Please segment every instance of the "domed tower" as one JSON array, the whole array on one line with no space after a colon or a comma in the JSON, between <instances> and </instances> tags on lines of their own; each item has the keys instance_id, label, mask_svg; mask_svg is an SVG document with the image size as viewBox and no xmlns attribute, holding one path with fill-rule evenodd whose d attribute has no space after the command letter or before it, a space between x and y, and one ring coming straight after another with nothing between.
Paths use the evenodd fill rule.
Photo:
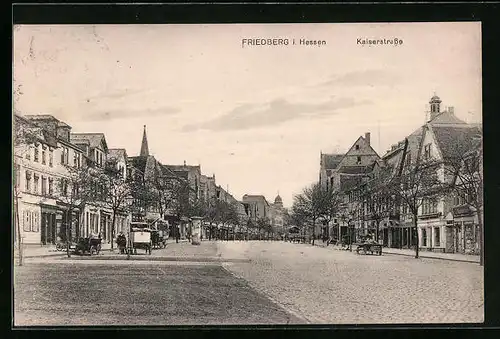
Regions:
<instances>
[{"instance_id":1,"label":"domed tower","mask_svg":"<svg viewBox=\"0 0 500 339\"><path fill-rule=\"evenodd\" d=\"M435 94L434 95L430 100L429 102L430 106L430 120L432 120L438 115L441 113L440 110L441 99Z\"/></svg>"},{"instance_id":2,"label":"domed tower","mask_svg":"<svg viewBox=\"0 0 500 339\"><path fill-rule=\"evenodd\" d=\"M278 195L276 197L274 201L274 205L279 208L282 208L283 206L282 198L280 196L278 192Z\"/></svg>"}]
</instances>

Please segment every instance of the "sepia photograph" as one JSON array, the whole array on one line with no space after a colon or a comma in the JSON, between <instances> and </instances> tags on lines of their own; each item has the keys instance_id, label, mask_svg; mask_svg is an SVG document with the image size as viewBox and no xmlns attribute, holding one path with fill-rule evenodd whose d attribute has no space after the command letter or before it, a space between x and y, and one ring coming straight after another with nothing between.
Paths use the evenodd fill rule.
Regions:
<instances>
[{"instance_id":1,"label":"sepia photograph","mask_svg":"<svg viewBox=\"0 0 500 339\"><path fill-rule=\"evenodd\" d=\"M13 327L91 326L274 325L480 324L484 322L484 241L481 22L400 23L180 24L17 25L13 27L12 206Z\"/></svg>"}]
</instances>

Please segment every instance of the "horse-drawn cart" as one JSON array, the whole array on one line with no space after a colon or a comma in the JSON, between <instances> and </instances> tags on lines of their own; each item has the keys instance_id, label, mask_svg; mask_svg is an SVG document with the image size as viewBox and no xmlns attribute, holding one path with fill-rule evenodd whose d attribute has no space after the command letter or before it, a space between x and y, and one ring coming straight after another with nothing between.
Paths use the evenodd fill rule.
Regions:
<instances>
[{"instance_id":1,"label":"horse-drawn cart","mask_svg":"<svg viewBox=\"0 0 500 339\"><path fill-rule=\"evenodd\" d=\"M375 243L366 242L364 243L353 244L357 246L356 250L357 254L369 254L367 253L373 254L382 255L382 245Z\"/></svg>"},{"instance_id":2,"label":"horse-drawn cart","mask_svg":"<svg viewBox=\"0 0 500 339\"><path fill-rule=\"evenodd\" d=\"M137 254L137 249L144 249L146 253L152 254L151 253L152 248L151 231L149 228L139 228L133 227L135 228L131 228L130 237L130 241L132 246L131 248L134 254Z\"/></svg>"},{"instance_id":3,"label":"horse-drawn cart","mask_svg":"<svg viewBox=\"0 0 500 339\"><path fill-rule=\"evenodd\" d=\"M101 239L99 238L80 238L76 244L75 246L74 253L84 255L82 254L88 253L91 255L95 254L99 254L101 250Z\"/></svg>"},{"instance_id":4,"label":"horse-drawn cart","mask_svg":"<svg viewBox=\"0 0 500 339\"><path fill-rule=\"evenodd\" d=\"M167 237L165 237L164 231L160 230L151 230L151 234L152 246L155 249L161 249L166 247L167 241Z\"/></svg>"}]
</instances>

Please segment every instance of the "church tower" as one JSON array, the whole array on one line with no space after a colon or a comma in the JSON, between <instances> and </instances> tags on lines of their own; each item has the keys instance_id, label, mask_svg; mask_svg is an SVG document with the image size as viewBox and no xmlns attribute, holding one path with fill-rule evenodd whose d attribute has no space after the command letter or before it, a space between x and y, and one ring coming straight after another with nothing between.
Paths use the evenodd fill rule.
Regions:
<instances>
[{"instance_id":1,"label":"church tower","mask_svg":"<svg viewBox=\"0 0 500 339\"><path fill-rule=\"evenodd\" d=\"M434 95L429 102L430 106L430 120L432 120L438 115L441 113L440 110L441 99L435 94Z\"/></svg>"},{"instance_id":2,"label":"church tower","mask_svg":"<svg viewBox=\"0 0 500 339\"><path fill-rule=\"evenodd\" d=\"M141 157L145 157L149 156L149 152L147 139L146 130L146 125L144 125L144 128L142 141L140 155Z\"/></svg>"}]
</instances>

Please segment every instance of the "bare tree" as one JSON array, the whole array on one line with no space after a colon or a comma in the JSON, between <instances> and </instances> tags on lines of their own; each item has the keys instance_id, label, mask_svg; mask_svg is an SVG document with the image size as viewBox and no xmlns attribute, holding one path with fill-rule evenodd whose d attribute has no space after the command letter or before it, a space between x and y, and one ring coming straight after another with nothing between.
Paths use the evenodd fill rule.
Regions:
<instances>
[{"instance_id":1,"label":"bare tree","mask_svg":"<svg viewBox=\"0 0 500 339\"><path fill-rule=\"evenodd\" d=\"M295 196L292 208L294 215L301 220L307 221L309 228L312 228L312 244L313 246L316 236L316 222L325 214L327 209L331 208L331 206L326 206L329 198L331 203L334 198L333 191L327 191L321 188L320 183L314 183L308 187L304 188L301 194Z\"/></svg>"},{"instance_id":2,"label":"bare tree","mask_svg":"<svg viewBox=\"0 0 500 339\"><path fill-rule=\"evenodd\" d=\"M447 158L444 166L445 174L451 177L450 184L452 191L457 195L465 198L466 203L476 211L478 221L479 233L480 265L484 265L483 224L483 179L482 166L483 158L481 141L482 137L478 134L476 137L465 140L461 140L449 146L453 147L452 156Z\"/></svg>"},{"instance_id":3,"label":"bare tree","mask_svg":"<svg viewBox=\"0 0 500 339\"><path fill-rule=\"evenodd\" d=\"M15 114L14 118L13 143L14 149L13 160L14 164L13 171L13 184L14 206L15 232L14 232L17 243L19 258L19 265L23 266L23 246L20 221L20 209L19 205L20 201L19 178L21 174L20 170L23 160L30 150L31 146L42 139L41 130ZM20 84L19 87L16 91L17 96L21 95L20 88Z\"/></svg>"},{"instance_id":4,"label":"bare tree","mask_svg":"<svg viewBox=\"0 0 500 339\"><path fill-rule=\"evenodd\" d=\"M448 191L445 184L438 179L437 172L440 164L430 159L429 161L419 161L406 165L401 174L388 182L384 188L385 192L389 192L391 196L402 203L407 205L412 217L413 227L417 233L415 236L416 241L415 248L415 258L419 257L418 219L419 209L425 199L437 199Z\"/></svg>"},{"instance_id":5,"label":"bare tree","mask_svg":"<svg viewBox=\"0 0 500 339\"><path fill-rule=\"evenodd\" d=\"M66 171L66 175L58 179L58 185L55 186L58 190L57 199L66 205L66 227L65 232L67 256L70 257L70 246L73 221L73 212L78 209L81 213L87 203L103 201L104 187L101 180L102 173L99 169L94 167L90 161L86 164L81 164L78 166L63 165Z\"/></svg>"},{"instance_id":6,"label":"bare tree","mask_svg":"<svg viewBox=\"0 0 500 339\"><path fill-rule=\"evenodd\" d=\"M338 214L341 208L342 200L340 193L336 191L330 187L326 188L320 188L321 191L319 195L320 203L319 201L320 209L320 219L329 227L331 222Z\"/></svg>"},{"instance_id":7,"label":"bare tree","mask_svg":"<svg viewBox=\"0 0 500 339\"><path fill-rule=\"evenodd\" d=\"M105 201L108 203L112 210L113 215L112 216L111 243L111 249L114 250L114 241L116 230L116 217L120 211L125 211L128 203L127 200L131 194L131 185L125 179L122 170L118 168L118 165L116 159L109 159L105 166L105 170L101 177L104 188Z\"/></svg>"}]
</instances>

